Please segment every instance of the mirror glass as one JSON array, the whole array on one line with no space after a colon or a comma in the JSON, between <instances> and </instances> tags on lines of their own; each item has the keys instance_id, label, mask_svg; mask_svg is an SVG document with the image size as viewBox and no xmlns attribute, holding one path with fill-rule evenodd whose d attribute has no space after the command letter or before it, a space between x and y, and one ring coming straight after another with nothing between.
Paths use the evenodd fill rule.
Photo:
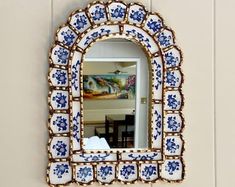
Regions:
<instances>
[{"instance_id":1,"label":"mirror glass","mask_svg":"<svg viewBox=\"0 0 235 187\"><path fill-rule=\"evenodd\" d=\"M84 122L84 148L89 150L94 149L98 150L102 149L107 150L109 149L148 148L148 125L149 77L148 62L145 54L140 47L130 41L123 39L110 39L108 40L96 42L90 49L85 56L83 66L83 96L84 100L83 104Z\"/></svg>"}]
</instances>

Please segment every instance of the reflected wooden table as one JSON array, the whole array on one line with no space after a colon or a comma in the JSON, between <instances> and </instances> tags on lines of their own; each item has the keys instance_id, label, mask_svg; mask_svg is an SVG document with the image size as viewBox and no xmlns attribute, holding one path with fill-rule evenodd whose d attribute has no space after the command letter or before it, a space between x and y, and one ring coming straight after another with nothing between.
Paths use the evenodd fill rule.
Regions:
<instances>
[{"instance_id":1,"label":"reflected wooden table","mask_svg":"<svg viewBox=\"0 0 235 187\"><path fill-rule=\"evenodd\" d=\"M105 115L105 136L106 140L110 146L118 148L116 147L118 147L118 132L119 126L124 126L125 124L125 118L126 114L108 114L110 115ZM112 126L113 126L113 141L111 145L110 143L110 138L109 127Z\"/></svg>"}]
</instances>

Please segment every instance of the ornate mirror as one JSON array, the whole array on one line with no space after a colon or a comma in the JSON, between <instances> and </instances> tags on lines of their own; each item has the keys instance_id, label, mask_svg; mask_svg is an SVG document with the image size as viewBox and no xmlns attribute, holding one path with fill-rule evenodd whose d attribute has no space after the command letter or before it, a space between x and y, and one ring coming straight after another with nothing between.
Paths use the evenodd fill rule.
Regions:
<instances>
[{"instance_id":1,"label":"ornate mirror","mask_svg":"<svg viewBox=\"0 0 235 187\"><path fill-rule=\"evenodd\" d=\"M120 181L124 183L132 183L138 180L145 182L154 182L158 180L173 182L181 182L184 178L184 165L182 156L184 142L182 137L183 121L181 110L183 103L183 97L181 91L182 77L181 66L182 58L180 50L176 45L173 31L166 26L158 13L148 12L143 5L136 3L125 4L124 2L114 0L107 3L98 1L90 4L83 10L79 9L71 14L66 24L59 28L56 34L55 43L52 48L49 55L50 68L48 77L50 88L48 99L49 105L49 119L48 126L50 138L48 144L49 162L47 170L47 181L49 185L54 186L76 183L83 185L90 184L97 181L102 184L110 184L116 181Z\"/></svg>"}]
</instances>

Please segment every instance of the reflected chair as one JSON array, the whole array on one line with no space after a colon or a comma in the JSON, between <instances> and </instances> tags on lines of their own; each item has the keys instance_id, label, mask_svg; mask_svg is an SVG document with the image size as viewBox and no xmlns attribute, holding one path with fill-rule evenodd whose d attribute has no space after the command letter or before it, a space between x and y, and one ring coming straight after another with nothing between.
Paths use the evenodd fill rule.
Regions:
<instances>
[{"instance_id":1,"label":"reflected chair","mask_svg":"<svg viewBox=\"0 0 235 187\"><path fill-rule=\"evenodd\" d=\"M123 148L127 148L127 144L129 141L133 142L134 145L134 130L128 130L128 127L136 125L135 124L135 115L127 114L129 115L125 115L125 131L122 132L122 146Z\"/></svg>"}]
</instances>

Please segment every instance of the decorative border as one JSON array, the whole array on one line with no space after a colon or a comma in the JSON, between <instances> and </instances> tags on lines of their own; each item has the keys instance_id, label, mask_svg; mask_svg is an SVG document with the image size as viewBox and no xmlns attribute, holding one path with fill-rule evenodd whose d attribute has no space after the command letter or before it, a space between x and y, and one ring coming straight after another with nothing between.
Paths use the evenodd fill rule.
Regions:
<instances>
[{"instance_id":1,"label":"decorative border","mask_svg":"<svg viewBox=\"0 0 235 187\"><path fill-rule=\"evenodd\" d=\"M136 3L125 4L124 2L117 0L112 0L107 3L96 1L90 4L84 9L80 9L72 13L69 18L67 23L59 28L56 34L55 43L51 49L49 56L49 62L50 66L49 70L48 79L50 89L48 97L49 111L49 118L48 122L49 136L48 148L49 162L47 170L47 181L50 186L54 186L65 185L74 182L82 185L86 185L96 181L102 184L110 184L116 181L120 181L123 183L133 183L138 180L148 183L160 180L171 182L181 182L184 178L184 164L182 156L184 149L184 141L181 134L184 126L184 120L182 116L183 97L181 87L183 80L183 75L181 69L182 55L180 50L175 43L175 33L165 25L161 16L157 13L148 12L143 5ZM116 150L92 151L83 150L82 146L83 130L83 60L84 55L87 51L96 41L108 39L109 38L124 38L132 41L141 47L145 53L149 61L150 81L151 86L149 108L149 149L131 150L120 149Z\"/></svg>"}]
</instances>

